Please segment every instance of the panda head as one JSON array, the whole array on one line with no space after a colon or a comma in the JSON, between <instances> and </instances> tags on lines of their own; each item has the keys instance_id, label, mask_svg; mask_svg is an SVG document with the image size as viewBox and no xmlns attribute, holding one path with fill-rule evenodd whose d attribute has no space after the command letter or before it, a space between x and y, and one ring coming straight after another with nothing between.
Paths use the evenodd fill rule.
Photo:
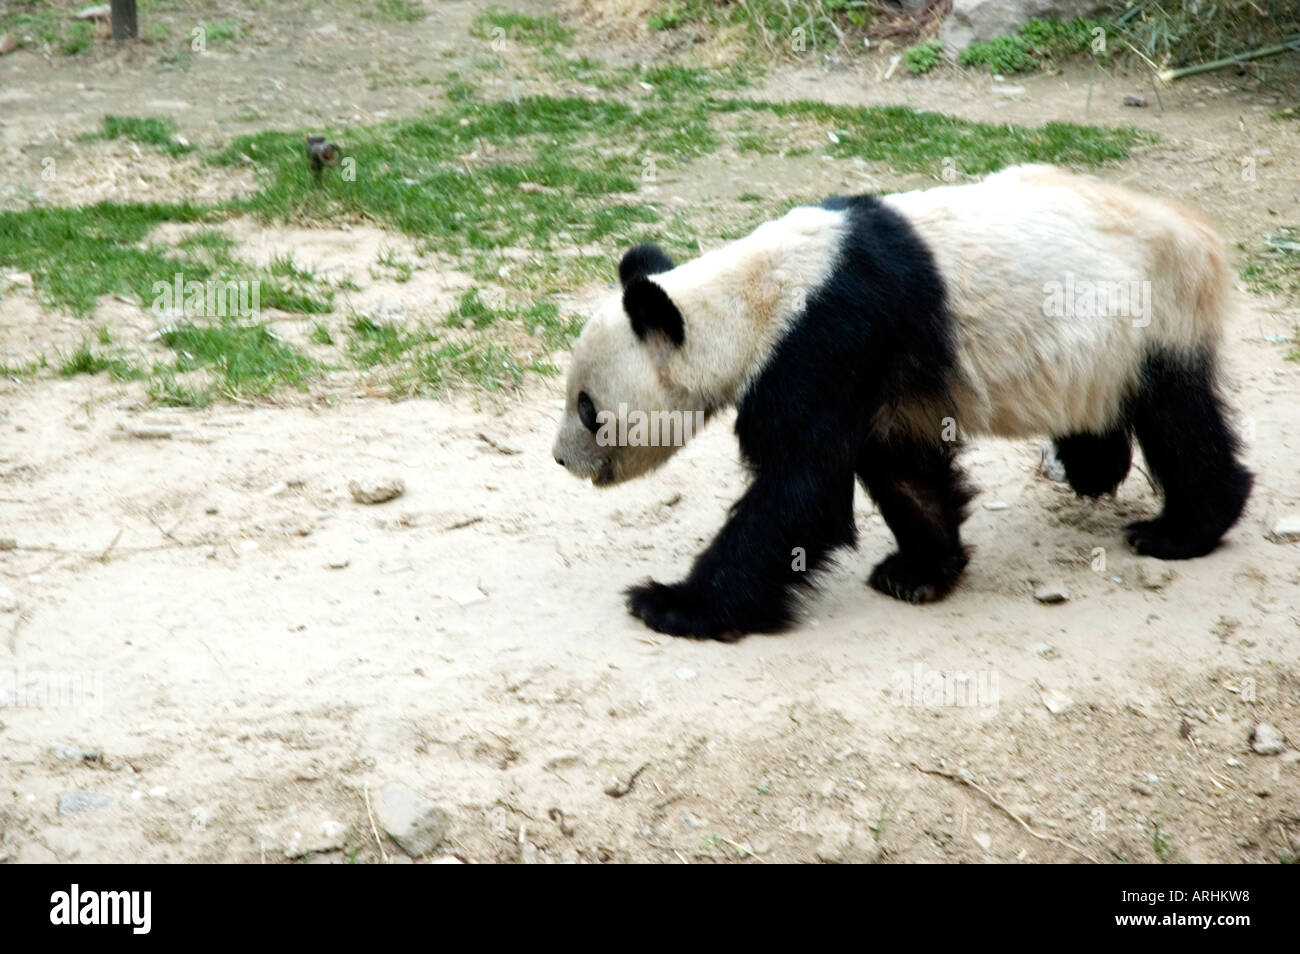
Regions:
<instances>
[{"instance_id":1,"label":"panda head","mask_svg":"<svg viewBox=\"0 0 1300 954\"><path fill-rule=\"evenodd\" d=\"M694 403L685 389L673 384L670 365L686 344L684 319L677 306L654 277L674 269L672 260L655 245L640 245L625 253L619 268L621 290L601 304L575 343L567 384L565 412L552 450L555 460L576 476L607 487L639 476L663 464L683 442L657 439L663 436L653 424L677 412L678 421L692 413Z\"/></svg>"}]
</instances>

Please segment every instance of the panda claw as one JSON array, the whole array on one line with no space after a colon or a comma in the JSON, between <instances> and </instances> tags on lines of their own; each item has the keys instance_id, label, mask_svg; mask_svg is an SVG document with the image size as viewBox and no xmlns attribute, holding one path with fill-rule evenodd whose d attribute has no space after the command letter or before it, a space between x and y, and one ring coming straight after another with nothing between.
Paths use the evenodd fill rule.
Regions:
<instances>
[{"instance_id":1,"label":"panda claw","mask_svg":"<svg viewBox=\"0 0 1300 954\"><path fill-rule=\"evenodd\" d=\"M962 557L948 565L920 565L896 551L875 567L868 581L869 585L876 590L901 601L917 605L941 600L951 590L967 560Z\"/></svg>"},{"instance_id":2,"label":"panda claw","mask_svg":"<svg viewBox=\"0 0 1300 954\"><path fill-rule=\"evenodd\" d=\"M1136 554L1164 560L1190 559L1202 556L1214 549L1218 542L1217 538L1207 542L1178 535L1168 521L1158 518L1150 520L1136 521L1126 525L1126 540Z\"/></svg>"},{"instance_id":3,"label":"panda claw","mask_svg":"<svg viewBox=\"0 0 1300 954\"><path fill-rule=\"evenodd\" d=\"M742 634L711 619L684 584L663 584L651 579L645 583L628 588L626 592L628 611L658 633L686 638L707 639L729 642L738 638Z\"/></svg>"}]
</instances>

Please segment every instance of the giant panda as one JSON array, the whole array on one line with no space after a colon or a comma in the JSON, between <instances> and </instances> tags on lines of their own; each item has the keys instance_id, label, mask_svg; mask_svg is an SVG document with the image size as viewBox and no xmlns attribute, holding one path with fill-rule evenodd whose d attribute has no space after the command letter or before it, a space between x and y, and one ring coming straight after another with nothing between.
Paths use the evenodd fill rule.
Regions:
<instances>
[{"instance_id":1,"label":"giant panda","mask_svg":"<svg viewBox=\"0 0 1300 954\"><path fill-rule=\"evenodd\" d=\"M1160 515L1127 525L1127 541L1137 553L1172 561L1207 555L1241 514L1254 478L1238 461L1239 446L1218 386L1216 352L1231 285L1222 244L1200 215L1172 203L1046 165L1006 168L978 182L889 195L832 198L762 225L748 236L678 266L652 244L631 248L619 264L620 289L594 313L575 342L554 459L573 474L604 488L659 467L678 447L619 438L631 416L681 412L705 419L724 406L737 406L735 429L751 481L720 531L678 584L647 581L626 591L629 611L657 632L716 639L786 628L795 616L796 596L837 548L855 544L854 481L859 479L896 539L897 549L874 568L868 583L883 594L916 604L948 595L969 560L959 532L972 492L955 460L960 436L1051 437L1072 489L1090 497L1112 492L1129 472L1134 437L1164 500Z\"/></svg>"}]
</instances>

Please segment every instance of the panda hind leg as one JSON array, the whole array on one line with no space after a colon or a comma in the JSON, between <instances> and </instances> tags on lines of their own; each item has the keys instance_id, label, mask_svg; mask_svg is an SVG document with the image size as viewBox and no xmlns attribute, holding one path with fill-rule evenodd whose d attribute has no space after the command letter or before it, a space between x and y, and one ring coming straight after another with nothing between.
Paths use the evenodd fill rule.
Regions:
<instances>
[{"instance_id":1,"label":"panda hind leg","mask_svg":"<svg viewBox=\"0 0 1300 954\"><path fill-rule=\"evenodd\" d=\"M1127 425L1121 425L1104 434L1081 433L1056 438L1054 442L1057 458L1061 462L1071 488L1080 496L1097 497L1114 492L1127 475L1131 465L1132 455L1132 441Z\"/></svg>"},{"instance_id":2,"label":"panda hind leg","mask_svg":"<svg viewBox=\"0 0 1300 954\"><path fill-rule=\"evenodd\" d=\"M1132 403L1131 420L1151 473L1164 498L1163 510L1156 519L1134 522L1126 528L1130 544L1137 553L1167 560L1195 558L1209 553L1243 512L1254 478L1238 461L1240 443L1229 422L1215 380L1213 356L1206 348L1186 353L1163 351L1151 353L1144 364L1140 389Z\"/></svg>"},{"instance_id":3,"label":"panda hind leg","mask_svg":"<svg viewBox=\"0 0 1300 954\"><path fill-rule=\"evenodd\" d=\"M887 440L872 438L862 447L856 469L858 476L896 538L898 549L874 568L868 582L874 589L905 602L922 603L940 600L954 587L968 560L967 549L961 544L959 529L972 494L955 459L955 448L951 442L929 442L912 439Z\"/></svg>"}]
</instances>

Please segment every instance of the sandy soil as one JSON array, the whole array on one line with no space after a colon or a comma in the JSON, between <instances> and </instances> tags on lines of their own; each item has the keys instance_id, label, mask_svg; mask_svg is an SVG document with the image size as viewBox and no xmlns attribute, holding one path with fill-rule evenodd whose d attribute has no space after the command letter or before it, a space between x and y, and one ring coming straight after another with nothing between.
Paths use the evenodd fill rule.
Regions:
<instances>
[{"instance_id":1,"label":"sandy soil","mask_svg":"<svg viewBox=\"0 0 1300 954\"><path fill-rule=\"evenodd\" d=\"M472 861L744 861L1271 862L1300 853L1300 547L1268 538L1277 518L1299 512L1300 368L1273 337L1296 324L1282 303L1245 296L1227 334L1226 360L1257 489L1246 516L1211 558L1168 565L1127 554L1118 528L1157 502L1136 470L1113 501L1085 504L1040 474L1037 444L978 441L965 460L982 492L965 532L976 553L964 583L947 602L917 609L880 597L863 582L892 539L859 493L860 549L843 557L795 631L720 646L651 634L624 612L618 590L644 576L679 577L743 488L729 421L720 420L657 475L605 492L576 483L548 457L562 386L538 381L510 400L377 401L350 389L190 413L149 409L134 386L87 379L0 385L0 861L401 861L406 854L372 829L373 804L386 784L403 784L451 815L450 835L434 854ZM1201 204L1235 241L1299 219L1295 129L1262 118L1274 90L1223 78L1165 93L1166 113L1115 106L1137 80L1118 76L1094 89L1092 120L1158 126L1166 141L1108 175ZM793 71L772 79L771 91L853 102L900 102L975 117L1082 119L1080 77L1033 77L1008 97L982 76L879 82L864 71ZM661 183L686 201L711 191L913 184L884 170L723 154ZM45 112L52 69L21 52L5 128L7 147L25 153L38 126L65 141L99 114ZM378 238L322 232L318 243L288 229L247 238L250 257L281 241L309 265L355 253L360 276ZM0 349L23 350L66 319L44 314L18 290L0 302ZM378 507L354 502L347 483L401 477L406 493ZM1289 740L1285 753L1263 757L1250 749L1252 727L1271 723ZM1035 582L1065 585L1069 602L1042 606L1031 596ZM142 315L111 307L96 319L144 331ZM385 87L369 94L408 108L420 90ZM430 295L461 287L461 276L426 275ZM46 690L64 676L80 691L60 700ZM141 73L117 63L111 81L128 87ZM97 68L59 64L59 82ZM220 123L221 88L202 122ZM1241 156L1255 158L1255 179L1241 179ZM438 5L467 21L469 4ZM70 792L107 797L70 804Z\"/></svg>"}]
</instances>

